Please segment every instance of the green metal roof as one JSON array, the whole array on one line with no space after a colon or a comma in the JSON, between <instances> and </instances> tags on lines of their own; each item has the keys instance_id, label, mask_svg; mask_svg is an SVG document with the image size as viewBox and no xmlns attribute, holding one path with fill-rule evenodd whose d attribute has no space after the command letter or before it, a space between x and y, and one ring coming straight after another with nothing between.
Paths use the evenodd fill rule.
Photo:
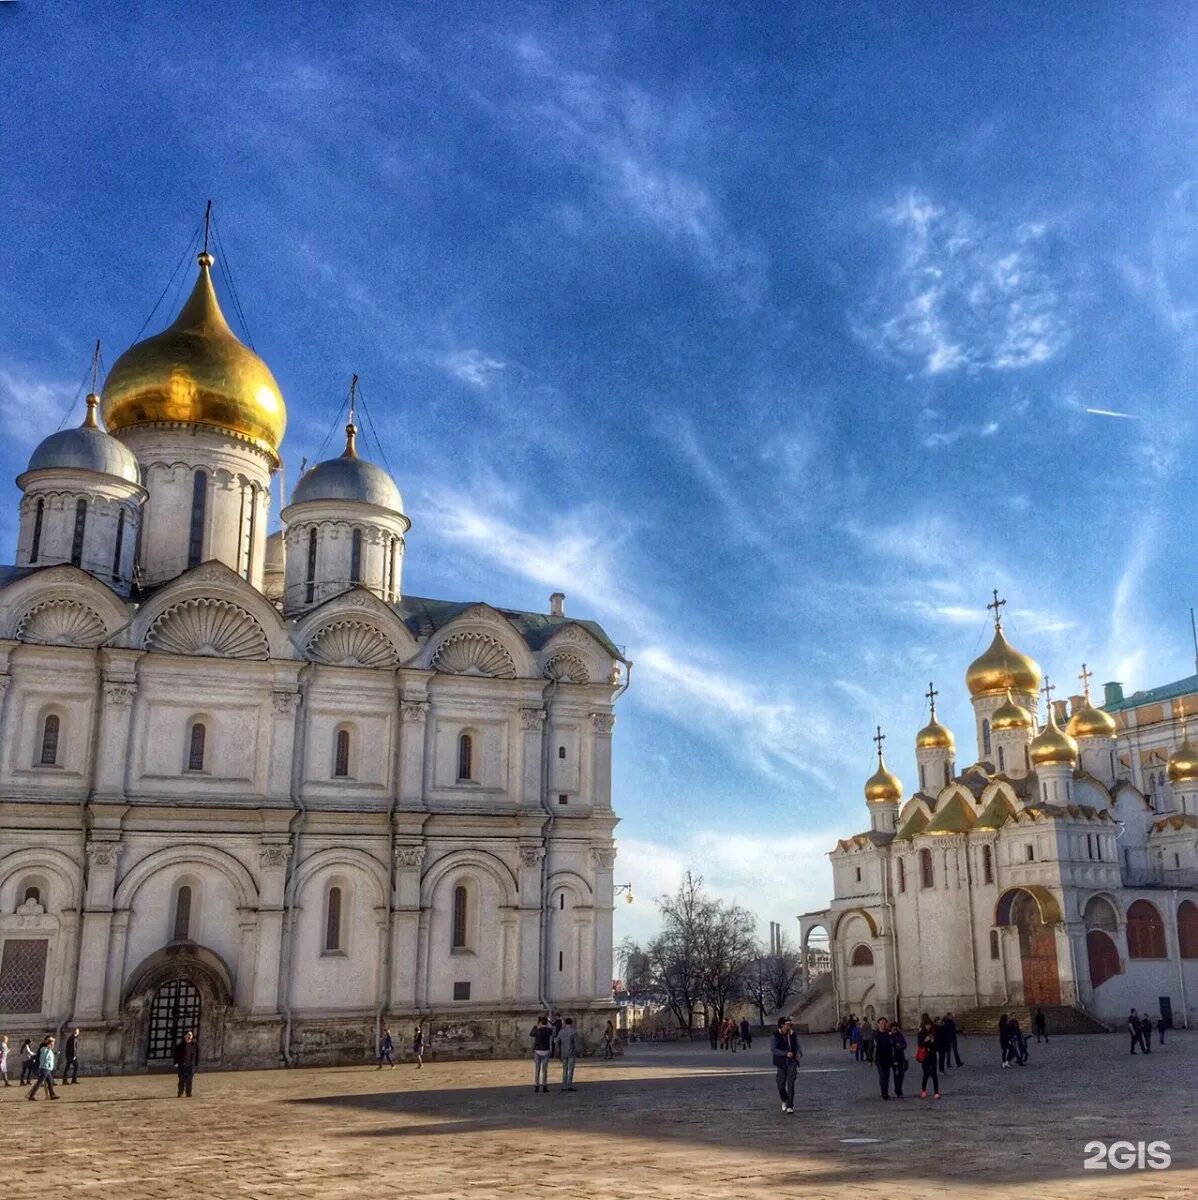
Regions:
<instances>
[{"instance_id":1,"label":"green metal roof","mask_svg":"<svg viewBox=\"0 0 1198 1200\"><path fill-rule=\"evenodd\" d=\"M916 810L904 825L896 836L896 840L909 840L925 829L929 823L927 818L920 810Z\"/></svg>"},{"instance_id":2,"label":"green metal roof","mask_svg":"<svg viewBox=\"0 0 1198 1200\"><path fill-rule=\"evenodd\" d=\"M1143 705L1169 700L1190 694L1198 693L1198 675L1192 675L1180 680L1155 688L1138 691L1118 702L1102 706L1102 710L1111 713L1133 709Z\"/></svg>"},{"instance_id":3,"label":"green metal roof","mask_svg":"<svg viewBox=\"0 0 1198 1200\"><path fill-rule=\"evenodd\" d=\"M944 807L938 812L926 831L930 834L943 833L943 834L968 832L976 822L973 814L959 795L954 795Z\"/></svg>"}]
</instances>

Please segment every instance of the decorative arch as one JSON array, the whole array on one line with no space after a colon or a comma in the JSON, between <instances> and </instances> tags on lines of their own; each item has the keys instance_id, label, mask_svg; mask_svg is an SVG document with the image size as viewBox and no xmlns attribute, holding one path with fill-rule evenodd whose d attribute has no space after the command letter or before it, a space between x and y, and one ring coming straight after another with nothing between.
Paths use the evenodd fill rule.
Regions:
<instances>
[{"instance_id":1,"label":"decorative arch","mask_svg":"<svg viewBox=\"0 0 1198 1200\"><path fill-rule=\"evenodd\" d=\"M139 889L149 878L160 871L181 865L185 866L204 865L211 867L223 875L231 885L240 908L256 908L258 900L257 887L249 871L233 856L218 848L202 845L165 847L148 855L129 870L118 885L114 897L114 908L122 909L129 908Z\"/></svg>"},{"instance_id":2,"label":"decorative arch","mask_svg":"<svg viewBox=\"0 0 1198 1200\"><path fill-rule=\"evenodd\" d=\"M1193 901L1188 899L1182 901L1178 908L1177 918L1180 958L1185 959L1198 959L1198 905Z\"/></svg>"},{"instance_id":3,"label":"decorative arch","mask_svg":"<svg viewBox=\"0 0 1198 1200\"><path fill-rule=\"evenodd\" d=\"M15 876L17 885L26 874L39 873L49 875L62 887L66 900L62 907L68 909L78 909L80 902L81 866L64 853L50 848L31 848L12 851L0 859L0 910L9 911L22 901L18 898L15 903L10 903L7 891ZM49 906L44 895L41 902L49 910Z\"/></svg>"},{"instance_id":4,"label":"decorative arch","mask_svg":"<svg viewBox=\"0 0 1198 1200\"><path fill-rule=\"evenodd\" d=\"M351 618L325 624L308 639L304 648L307 658L327 665L390 670L398 665L401 656L394 642L372 623Z\"/></svg>"},{"instance_id":5,"label":"decorative arch","mask_svg":"<svg viewBox=\"0 0 1198 1200\"><path fill-rule=\"evenodd\" d=\"M1129 959L1163 959L1168 956L1164 925L1159 909L1149 901L1141 898L1136 900L1128 907L1126 933Z\"/></svg>"},{"instance_id":6,"label":"decorative arch","mask_svg":"<svg viewBox=\"0 0 1198 1200\"><path fill-rule=\"evenodd\" d=\"M584 877L576 872L565 870L559 870L548 877L547 886L551 892L554 888L563 888L574 891L580 899L584 900L593 896L593 888Z\"/></svg>"},{"instance_id":7,"label":"decorative arch","mask_svg":"<svg viewBox=\"0 0 1198 1200\"><path fill-rule=\"evenodd\" d=\"M1089 930L1102 930L1113 933L1118 930L1120 923L1120 909L1118 903L1107 893L1096 893L1088 898L1083 905L1081 914L1085 928Z\"/></svg>"},{"instance_id":8,"label":"decorative arch","mask_svg":"<svg viewBox=\"0 0 1198 1200\"><path fill-rule=\"evenodd\" d=\"M8 614L1 624L6 638L32 644L97 646L115 635L129 622L129 611L122 600L107 586L79 568L65 564L34 570L4 589L4 607ZM102 631L95 628L93 618L101 623ZM65 640L69 632L70 637L83 640Z\"/></svg>"},{"instance_id":9,"label":"decorative arch","mask_svg":"<svg viewBox=\"0 0 1198 1200\"><path fill-rule=\"evenodd\" d=\"M358 586L330 597L303 615L293 629L293 643L303 657L330 665L359 665L380 669L392 667L417 655L420 647L407 627L392 609L367 588ZM380 652L395 658L389 663L374 661ZM359 659L358 663L348 661L350 657Z\"/></svg>"},{"instance_id":10,"label":"decorative arch","mask_svg":"<svg viewBox=\"0 0 1198 1200\"><path fill-rule=\"evenodd\" d=\"M467 631L450 635L439 644L431 659L431 666L439 672L451 674L481 676L493 678L514 679L517 673L513 657L505 645L498 638L486 633Z\"/></svg>"},{"instance_id":11,"label":"decorative arch","mask_svg":"<svg viewBox=\"0 0 1198 1200\"><path fill-rule=\"evenodd\" d=\"M854 915L862 917L869 928L871 936L875 938L879 937L879 928L873 916L868 910L858 907L842 911L836 918L833 933L834 938L838 939L846 919Z\"/></svg>"},{"instance_id":12,"label":"decorative arch","mask_svg":"<svg viewBox=\"0 0 1198 1200\"><path fill-rule=\"evenodd\" d=\"M857 943L850 952L848 965L852 967L874 966L874 955L871 947L864 943Z\"/></svg>"},{"instance_id":13,"label":"decorative arch","mask_svg":"<svg viewBox=\"0 0 1198 1200\"><path fill-rule=\"evenodd\" d=\"M563 652L552 655L546 663L542 673L545 678L571 684L588 684L590 679L586 664L578 654Z\"/></svg>"},{"instance_id":14,"label":"decorative arch","mask_svg":"<svg viewBox=\"0 0 1198 1200\"><path fill-rule=\"evenodd\" d=\"M1030 895L1035 902L1043 925L1054 925L1063 922L1063 917L1059 903L1051 891L1040 885L1023 885L1006 889L996 902L994 925L1012 925L1012 910L1014 903L1023 892Z\"/></svg>"},{"instance_id":15,"label":"decorative arch","mask_svg":"<svg viewBox=\"0 0 1198 1200\"><path fill-rule=\"evenodd\" d=\"M349 847L329 847L306 858L297 867L295 875L295 893L298 899L314 875L331 868L361 872L374 886L374 898L376 907L386 905L389 901L390 878L386 868L378 859L364 851Z\"/></svg>"},{"instance_id":16,"label":"decorative arch","mask_svg":"<svg viewBox=\"0 0 1198 1200\"><path fill-rule=\"evenodd\" d=\"M1097 988L1113 977L1122 973L1122 969L1116 944L1108 932L1102 929L1089 929L1086 935L1086 944L1091 987Z\"/></svg>"},{"instance_id":17,"label":"decorative arch","mask_svg":"<svg viewBox=\"0 0 1198 1200\"><path fill-rule=\"evenodd\" d=\"M201 976L221 1003L228 1005L233 1003L233 974L225 960L215 951L198 944L167 945L154 952L141 961L126 977L123 993L126 1002L137 995L151 992L161 983L178 975L180 971Z\"/></svg>"},{"instance_id":18,"label":"decorative arch","mask_svg":"<svg viewBox=\"0 0 1198 1200\"><path fill-rule=\"evenodd\" d=\"M22 642L55 646L96 647L107 638L108 630L103 618L90 606L72 598L59 598L46 600L28 609L17 622L16 637Z\"/></svg>"},{"instance_id":19,"label":"decorative arch","mask_svg":"<svg viewBox=\"0 0 1198 1200\"><path fill-rule=\"evenodd\" d=\"M261 625L249 612L230 601L208 597L198 597L179 602L161 613L146 632L144 646L146 650L192 656L261 660L270 657L267 636Z\"/></svg>"},{"instance_id":20,"label":"decorative arch","mask_svg":"<svg viewBox=\"0 0 1198 1200\"><path fill-rule=\"evenodd\" d=\"M455 850L437 860L424 875L421 881L421 906L430 905L434 894L441 880L448 874L456 870L473 869L489 876L499 888L505 906L515 906L518 902L518 888L515 874L496 856L484 850Z\"/></svg>"}]
</instances>

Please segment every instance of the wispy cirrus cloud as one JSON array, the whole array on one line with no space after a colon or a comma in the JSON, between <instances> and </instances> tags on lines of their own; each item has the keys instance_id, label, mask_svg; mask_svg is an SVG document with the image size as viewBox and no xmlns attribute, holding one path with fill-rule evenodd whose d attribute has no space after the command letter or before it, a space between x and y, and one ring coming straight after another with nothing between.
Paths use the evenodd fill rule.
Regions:
<instances>
[{"instance_id":1,"label":"wispy cirrus cloud","mask_svg":"<svg viewBox=\"0 0 1198 1200\"><path fill-rule=\"evenodd\" d=\"M490 356L475 348L451 351L439 359L440 366L452 377L477 388L486 388L498 374L502 373L508 365L505 361Z\"/></svg>"},{"instance_id":2,"label":"wispy cirrus cloud","mask_svg":"<svg viewBox=\"0 0 1198 1200\"><path fill-rule=\"evenodd\" d=\"M1048 229L1043 223L1023 223L1012 228L982 223L963 210L938 203L914 188L882 211L882 219L894 236L894 262L881 274L868 300L852 318L854 332L872 351L899 362L913 364L930 376L966 371L1023 369L1049 360L1067 343L1070 333L1068 307L1061 281L1054 274L1047 248Z\"/></svg>"},{"instance_id":3,"label":"wispy cirrus cloud","mask_svg":"<svg viewBox=\"0 0 1198 1200\"><path fill-rule=\"evenodd\" d=\"M77 382L49 379L22 365L12 363L0 367L0 431L8 441L24 450L29 450L57 428L67 414L73 392L77 396L81 388Z\"/></svg>"}]
</instances>

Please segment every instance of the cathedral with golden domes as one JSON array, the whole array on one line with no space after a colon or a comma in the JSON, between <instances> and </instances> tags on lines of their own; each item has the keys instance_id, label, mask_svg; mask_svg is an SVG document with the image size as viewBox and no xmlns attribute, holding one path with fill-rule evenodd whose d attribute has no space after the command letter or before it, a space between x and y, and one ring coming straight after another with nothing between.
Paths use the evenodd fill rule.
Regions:
<instances>
[{"instance_id":1,"label":"cathedral with golden domes","mask_svg":"<svg viewBox=\"0 0 1198 1200\"><path fill-rule=\"evenodd\" d=\"M353 407L343 453L302 473L270 533L272 486L278 482L286 406L271 369L233 334L220 309L205 250L191 295L169 328L127 349L88 401L83 425L46 437L22 474L17 560L0 570L0 1026L13 1041L79 1025L85 1069L129 1071L168 1064L183 1029L194 1029L209 1067L369 1060L386 1026L406 1037L420 1024L433 1054L490 1053L525 1046L532 1016L550 1006L572 1014L585 1035L597 1034L611 1012L614 816L611 801L612 705L627 683L624 656L595 622L567 617L561 593L541 613L406 595L402 577L410 523L392 475L359 455Z\"/></svg>"},{"instance_id":2,"label":"cathedral with golden domes","mask_svg":"<svg viewBox=\"0 0 1198 1200\"><path fill-rule=\"evenodd\" d=\"M959 764L956 737L936 716L936 688L928 687L929 721L914 737L917 783L909 793L885 762L878 729L876 770L864 785L870 828L840 841L831 853L835 894L829 909L799 917L803 946L826 933L833 958L828 1014L897 1015L908 1024L926 1010L990 1029L999 1012L1043 1008L1059 1029L1123 1022L1131 1006L1182 1026L1198 1018L1198 752L1187 731L1187 713L1198 712L1198 675L1125 697L1120 683L1107 683L1101 706L1092 703L1089 672L1083 665L1078 695L1056 700L1037 662L1008 643L1001 619L1003 601L994 593L994 640L964 675L975 719L976 761Z\"/></svg>"}]
</instances>

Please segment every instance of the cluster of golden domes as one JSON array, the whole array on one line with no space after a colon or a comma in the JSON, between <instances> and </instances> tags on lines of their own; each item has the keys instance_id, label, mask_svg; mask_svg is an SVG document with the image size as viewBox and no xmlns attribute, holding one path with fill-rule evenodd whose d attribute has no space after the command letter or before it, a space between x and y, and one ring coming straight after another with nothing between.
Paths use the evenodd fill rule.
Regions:
<instances>
[{"instance_id":1,"label":"cluster of golden domes","mask_svg":"<svg viewBox=\"0 0 1198 1200\"><path fill-rule=\"evenodd\" d=\"M221 311L211 279L212 257L206 250L198 256L200 272L191 295L174 322L165 331L135 344L119 357L109 373L102 392L103 421L110 432L148 424L169 423L209 426L233 433L266 452L275 467L286 424L286 408L281 393L268 365L234 335Z\"/></svg>"}]
</instances>

